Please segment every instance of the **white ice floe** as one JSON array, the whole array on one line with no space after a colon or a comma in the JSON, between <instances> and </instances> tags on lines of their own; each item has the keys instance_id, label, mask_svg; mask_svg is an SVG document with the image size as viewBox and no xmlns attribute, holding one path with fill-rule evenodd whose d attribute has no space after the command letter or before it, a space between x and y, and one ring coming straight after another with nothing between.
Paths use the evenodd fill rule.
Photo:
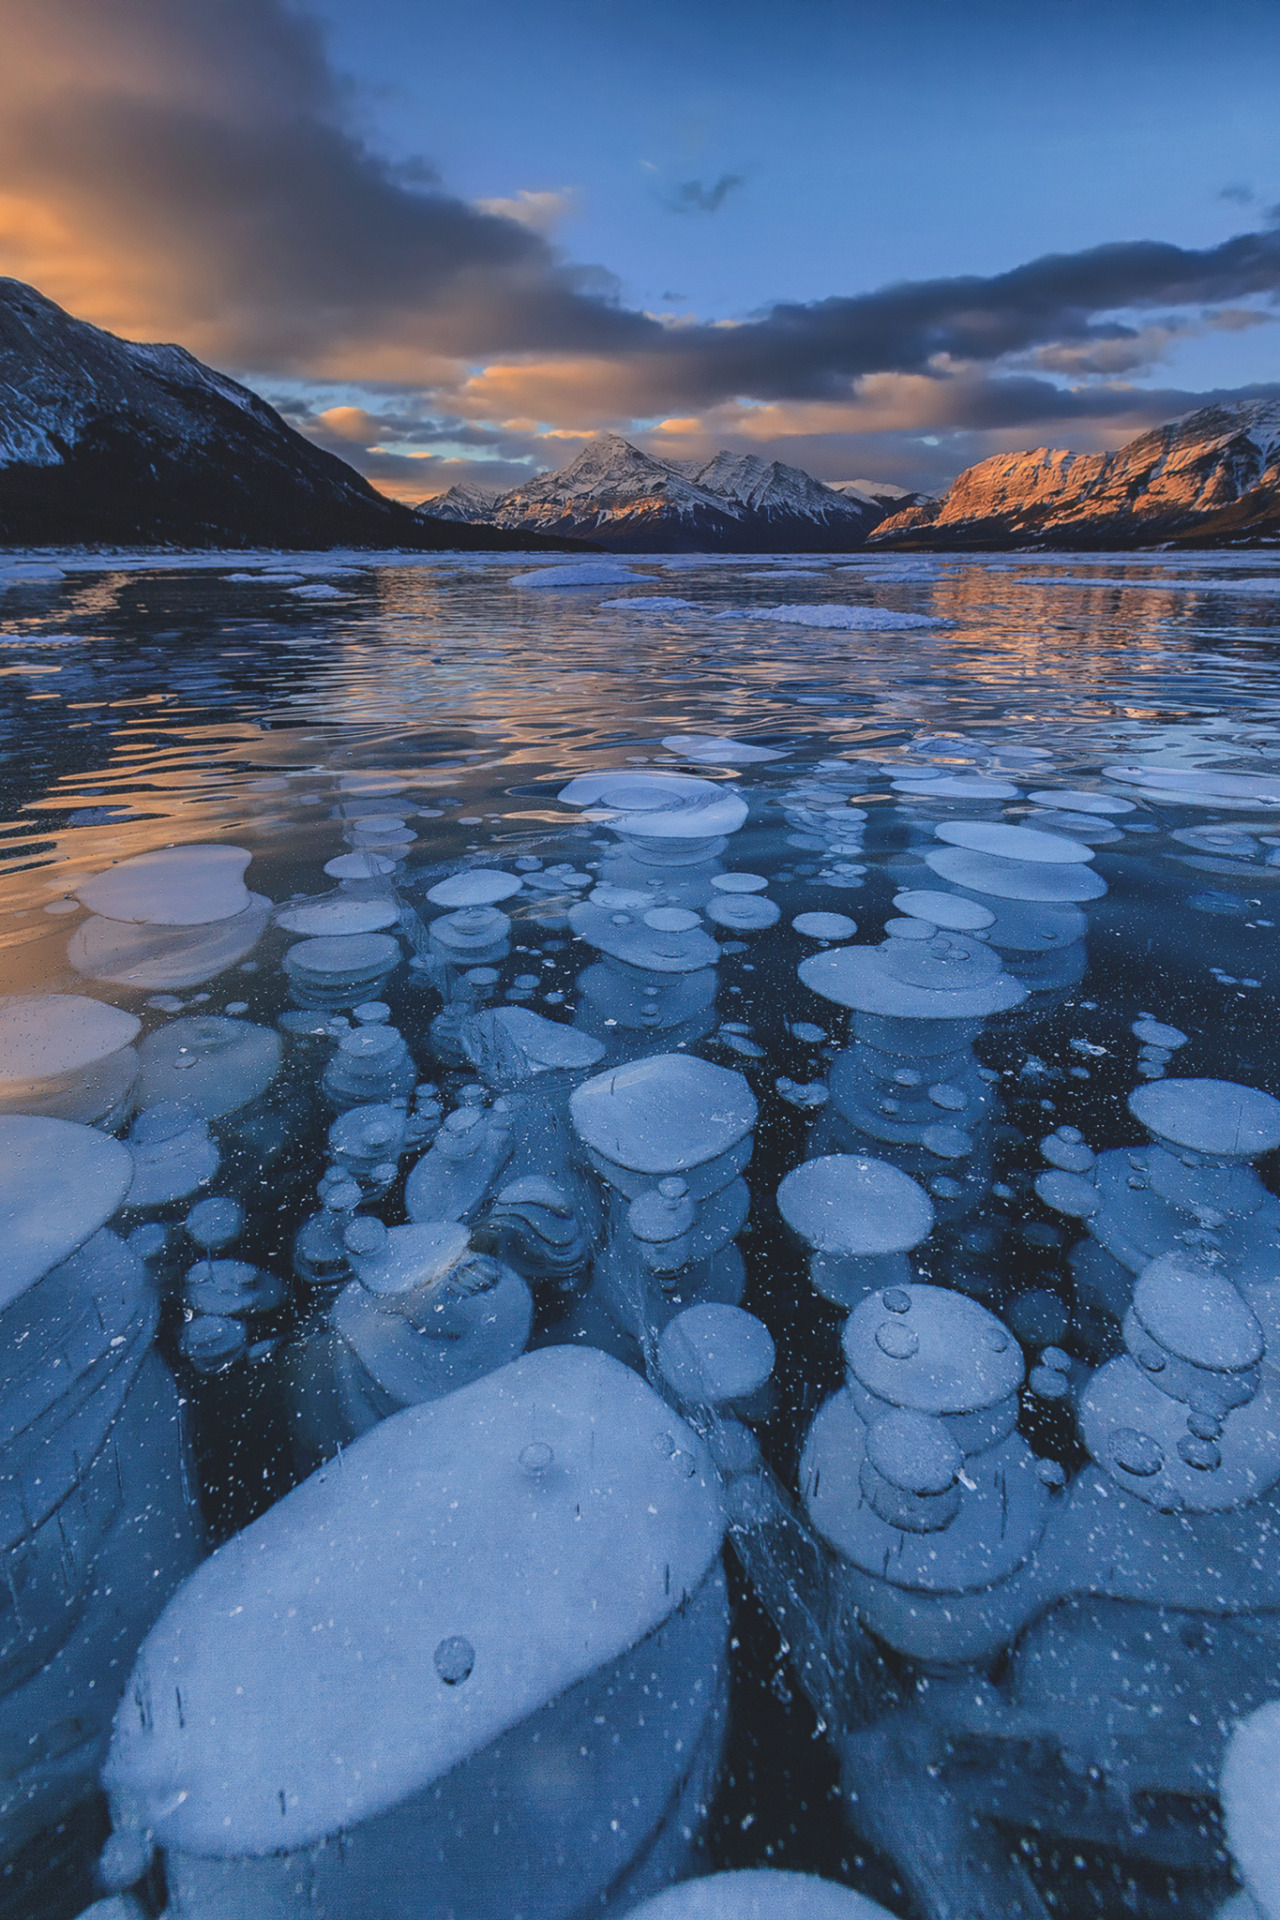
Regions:
<instances>
[{"instance_id":1,"label":"white ice floe","mask_svg":"<svg viewBox=\"0 0 1280 1920\"><path fill-rule=\"evenodd\" d=\"M915 629L933 626L951 626L952 622L941 617L899 613L880 608L852 607L834 603L784 605L766 608L747 608L728 610L717 615L717 619L739 619L762 620L822 629L882 631Z\"/></svg>"},{"instance_id":2,"label":"white ice floe","mask_svg":"<svg viewBox=\"0 0 1280 1920\"><path fill-rule=\"evenodd\" d=\"M784 757L779 751L724 737L691 734L664 736L661 745L685 759L723 765L750 764L775 760Z\"/></svg>"},{"instance_id":3,"label":"white ice floe","mask_svg":"<svg viewBox=\"0 0 1280 1920\"><path fill-rule=\"evenodd\" d=\"M571 565L549 566L530 572L511 576L509 584L522 590L586 588L604 585L624 585L657 578L656 575L639 573L628 567L606 562L585 562Z\"/></svg>"}]
</instances>

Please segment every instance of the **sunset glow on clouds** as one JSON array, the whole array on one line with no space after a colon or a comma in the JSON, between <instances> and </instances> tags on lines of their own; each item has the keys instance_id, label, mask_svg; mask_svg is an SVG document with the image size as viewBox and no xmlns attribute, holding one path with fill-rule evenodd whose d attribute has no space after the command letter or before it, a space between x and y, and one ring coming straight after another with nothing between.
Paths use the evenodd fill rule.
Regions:
<instances>
[{"instance_id":1,"label":"sunset glow on clouds","mask_svg":"<svg viewBox=\"0 0 1280 1920\"><path fill-rule=\"evenodd\" d=\"M316 20L275 0L0 0L0 270L29 281L79 315L134 338L170 338L245 379L386 489L416 499L461 477L511 485L539 466L562 464L590 432L613 428L682 456L732 444L790 459L835 479L866 471L930 483L988 451L1047 439L1078 446L1110 445L1219 391L1268 391L1280 270L1280 234L1251 188L1218 195L1217 229L1177 244L1125 239L1040 253L1023 264L864 286L851 257L831 258L829 295L728 313L650 309L603 267L574 265L557 238L583 220L591 181L464 196L449 189L446 152L429 161L399 154L374 99L343 81ZM727 165L663 185L655 201L682 234L735 220L747 246L756 170ZM542 83L572 101L574 73L547 70ZM530 168L548 134L530 107ZM833 218L818 196L796 219ZM1245 193L1254 228L1237 234ZM832 16L814 3L815 31Z\"/></svg>"}]
</instances>

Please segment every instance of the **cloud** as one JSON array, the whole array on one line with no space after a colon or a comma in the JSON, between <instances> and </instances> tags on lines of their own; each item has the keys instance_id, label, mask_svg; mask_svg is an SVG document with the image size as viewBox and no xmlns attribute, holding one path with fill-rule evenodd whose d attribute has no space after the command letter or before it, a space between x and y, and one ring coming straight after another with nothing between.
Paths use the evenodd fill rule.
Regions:
<instances>
[{"instance_id":1,"label":"cloud","mask_svg":"<svg viewBox=\"0 0 1280 1920\"><path fill-rule=\"evenodd\" d=\"M534 191L522 189L513 197L486 198L475 203L481 211L493 216L514 221L542 234L550 233L561 220L573 212L576 197L571 189Z\"/></svg>"},{"instance_id":2,"label":"cloud","mask_svg":"<svg viewBox=\"0 0 1280 1920\"><path fill-rule=\"evenodd\" d=\"M670 211L682 214L697 213L713 214L719 210L730 193L745 184L745 176L738 174L723 174L710 187L697 180L690 180L673 189L666 199L666 205Z\"/></svg>"},{"instance_id":3,"label":"cloud","mask_svg":"<svg viewBox=\"0 0 1280 1920\"><path fill-rule=\"evenodd\" d=\"M654 331L653 321L619 307L607 279L564 265L535 226L546 205L520 196L521 218L471 205L443 191L429 163L392 166L361 139L355 96L331 73L317 24L270 0L2 0L4 64L0 74L0 269L30 280L87 317L134 335L168 334L225 365L340 376L376 361L383 377L420 378L439 358L523 349L621 349Z\"/></svg>"},{"instance_id":4,"label":"cloud","mask_svg":"<svg viewBox=\"0 0 1280 1920\"><path fill-rule=\"evenodd\" d=\"M1251 204L1256 197L1252 188L1240 183L1232 183L1221 188L1217 197L1221 200L1235 203L1244 206Z\"/></svg>"}]
</instances>

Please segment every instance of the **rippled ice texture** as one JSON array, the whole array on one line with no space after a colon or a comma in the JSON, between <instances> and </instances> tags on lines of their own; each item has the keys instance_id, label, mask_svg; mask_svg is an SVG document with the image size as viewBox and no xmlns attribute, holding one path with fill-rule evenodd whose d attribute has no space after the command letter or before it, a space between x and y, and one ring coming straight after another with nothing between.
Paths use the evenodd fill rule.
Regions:
<instances>
[{"instance_id":1,"label":"rippled ice texture","mask_svg":"<svg viewBox=\"0 0 1280 1920\"><path fill-rule=\"evenodd\" d=\"M125 1139L146 1073L168 1075L145 1140L152 1191L191 1175L185 1198L120 1216L161 1298L157 1348L178 1381L208 1546L233 1538L357 1432L535 1346L601 1347L665 1393L659 1336L690 1300L763 1320L777 1355L771 1384L741 1403L681 1404L718 1466L728 1520L729 1730L662 1829L657 1878L616 1896L619 1915L677 1873L781 1867L857 1888L897 1915L1214 1914L1236 1885L1215 1799L1226 1732L1280 1689L1280 1533L1280 1437L1270 1376L1280 1357L1273 1156L1228 1171L1153 1143L1126 1102L1147 1081L1219 1079L1280 1094L1280 789L1162 787L1150 768L1280 776L1279 562L1262 555L880 559L769 565L646 556L570 593L526 590L545 556L262 555L65 558L63 579L0 585L0 993L87 993L141 1019L142 1080L118 1064L76 1109ZM67 964L85 879L125 856L218 841L246 849L256 902L349 892L369 900L366 1034L404 1037L354 1041L352 997L332 970L300 1008L281 961L296 933L183 928L121 933L130 963L167 967L172 991L84 977ZM587 1153L569 1123L568 1085L660 1049L678 1050L745 1077L759 1105L752 1158L637 1202L627 1172ZM341 1311L293 1245L327 1167L331 1213L404 1230L403 1175L445 1119L428 1187L472 1232L435 1233L457 1267L446 1332L475 1360L427 1370L374 1282ZM967 1296L974 1351L1012 1339L1000 1379L1027 1372L999 1458L954 1412L882 1431L880 1467L950 1487L888 1495L862 1458L871 1376L930 1306L930 1287ZM785 1227L774 1197L784 1174L830 1153L889 1161L927 1190L936 1224L914 1251L845 1255ZM1160 1388L1129 1305L1145 1259L1172 1255L1244 1296L1241 1387ZM727 781L751 813L726 844L650 870L597 809L559 803L568 781L615 768ZM94 1895L105 1803L79 1796L56 1830L8 1843L0 1916L76 1914ZM284 1037L285 1066L244 1064L248 1104L187 1108L164 1034L175 1019L242 1017ZM1065 836L1082 885L1046 891L1041 863L986 892L950 873L937 827L980 821ZM917 1599L859 1544L895 1499L921 1512L973 1485L960 1521L894 1535L903 1553L954 1554L956 1593ZM525 886L463 927L484 976L430 957L431 888L475 864L526 874ZM518 1080L501 1024L464 1021L508 1002L591 1033L599 1063ZM876 1010L851 1012L796 976L826 940L875 948ZM1192 1511L1162 1511L1136 1482L1163 1418L1202 1450L1152 1474L1191 1486ZM715 1690L715 1592L704 1583L670 1670ZM948 970L1004 986L970 1022L909 1019ZM638 980L609 929L625 910L633 938L702 956ZM683 760L661 743L688 736L768 747L777 759ZM1245 1494L1217 1513L1194 1509L1219 1446ZM444 1637L433 1670L463 1698L475 1647ZM918 905L954 884L974 897L934 936ZM392 900L418 967L379 962ZM117 1885L146 1867L117 1805ZM230 1212L183 1229L195 1193L231 1196ZM974 1362L959 1402L971 1424L991 1415ZM298 1378L332 1395L299 1438ZM339 1281L386 1262L373 1225ZM335 1113L363 1101L371 1118L327 1145ZM859 1347L866 1314L897 1313L874 1352ZM1102 1526L1116 1526L1103 1572L1081 1570ZM62 1735L19 1722L15 1743L45 1740L55 1770ZM770 902L778 911L708 915L714 901ZM499 1098L519 1085L515 1159ZM0 1415L22 1438L15 1372ZM724 869L762 876L744 889L710 887ZM1241 1757L1232 1805L1251 1804Z\"/></svg>"}]
</instances>

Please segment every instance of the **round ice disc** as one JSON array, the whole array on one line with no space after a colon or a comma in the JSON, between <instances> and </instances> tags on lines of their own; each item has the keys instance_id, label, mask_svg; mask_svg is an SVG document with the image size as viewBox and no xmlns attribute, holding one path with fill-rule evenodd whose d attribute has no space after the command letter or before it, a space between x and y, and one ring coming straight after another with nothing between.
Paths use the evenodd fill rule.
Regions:
<instances>
[{"instance_id":1,"label":"round ice disc","mask_svg":"<svg viewBox=\"0 0 1280 1920\"><path fill-rule=\"evenodd\" d=\"M759 931L771 927L779 921L781 909L773 901L760 894L732 893L716 896L707 904L707 917L716 924L731 930L746 931Z\"/></svg>"},{"instance_id":2,"label":"round ice disc","mask_svg":"<svg viewBox=\"0 0 1280 1920\"><path fill-rule=\"evenodd\" d=\"M22 1115L0 1115L0 1241L5 1251L0 1267L0 1309L38 1278L70 1256L114 1214L124 1200L132 1178L133 1160L127 1146L90 1127L52 1118Z\"/></svg>"},{"instance_id":3,"label":"round ice disc","mask_svg":"<svg viewBox=\"0 0 1280 1920\"><path fill-rule=\"evenodd\" d=\"M716 891L729 894L742 893L752 894L764 891L769 884L767 876L741 871L721 873L712 877L711 885Z\"/></svg>"},{"instance_id":4,"label":"round ice disc","mask_svg":"<svg viewBox=\"0 0 1280 1920\"><path fill-rule=\"evenodd\" d=\"M400 911L394 902L387 900L364 900L343 898L304 903L280 910L276 916L277 923L288 931L313 937L354 935L378 932L397 923Z\"/></svg>"},{"instance_id":5,"label":"round ice disc","mask_svg":"<svg viewBox=\"0 0 1280 1920\"><path fill-rule=\"evenodd\" d=\"M85 1068L125 1047L137 1036L141 1023L135 1016L85 995L58 993L0 997L0 1095L8 1083L36 1080Z\"/></svg>"},{"instance_id":6,"label":"round ice disc","mask_svg":"<svg viewBox=\"0 0 1280 1920\"><path fill-rule=\"evenodd\" d=\"M618 833L644 838L698 839L719 837L736 831L747 818L748 806L731 787L695 776L617 770L594 775L579 776L562 789L557 797L566 804L590 809L594 815L607 821Z\"/></svg>"},{"instance_id":7,"label":"round ice disc","mask_svg":"<svg viewBox=\"0 0 1280 1920\"><path fill-rule=\"evenodd\" d=\"M1170 1144L1217 1158L1250 1159L1280 1147L1280 1102L1262 1091L1223 1080L1171 1078L1142 1085L1132 1093L1127 1104L1132 1115L1156 1137Z\"/></svg>"},{"instance_id":8,"label":"round ice disc","mask_svg":"<svg viewBox=\"0 0 1280 1920\"><path fill-rule=\"evenodd\" d=\"M520 877L493 869L474 869L450 877L428 890L427 898L435 904L451 909L491 905L508 898L521 890L522 884Z\"/></svg>"},{"instance_id":9,"label":"round ice disc","mask_svg":"<svg viewBox=\"0 0 1280 1920\"><path fill-rule=\"evenodd\" d=\"M910 889L894 895L893 903L900 913L932 923L936 927L962 931L976 931L993 925L995 916L990 910L962 896L931 890Z\"/></svg>"},{"instance_id":10,"label":"round ice disc","mask_svg":"<svg viewBox=\"0 0 1280 1920\"><path fill-rule=\"evenodd\" d=\"M112 919L168 926L198 926L229 918L249 908L252 899L241 877L252 859L249 852L239 847L216 845L188 845L157 850L131 857L84 882L76 890L77 896L89 910Z\"/></svg>"},{"instance_id":11,"label":"round ice disc","mask_svg":"<svg viewBox=\"0 0 1280 1920\"><path fill-rule=\"evenodd\" d=\"M909 1251L926 1238L933 1228L934 1210L930 1199L914 1179L882 1160L844 1154L820 1157L806 1162L786 1175L776 1191L779 1209L789 1226L815 1251L842 1256L866 1257Z\"/></svg>"},{"instance_id":12,"label":"round ice disc","mask_svg":"<svg viewBox=\"0 0 1280 1920\"><path fill-rule=\"evenodd\" d=\"M1119 796L1090 791L1065 788L1037 790L1030 793L1030 800L1040 806L1065 809L1079 813L1103 815L1117 815L1136 811L1134 803Z\"/></svg>"},{"instance_id":13,"label":"round ice disc","mask_svg":"<svg viewBox=\"0 0 1280 1920\"><path fill-rule=\"evenodd\" d=\"M341 855L325 863L323 871L331 877L343 880L357 880L382 877L395 871L395 861L370 849Z\"/></svg>"},{"instance_id":14,"label":"round ice disc","mask_svg":"<svg viewBox=\"0 0 1280 1920\"><path fill-rule=\"evenodd\" d=\"M1020 1346L996 1316L965 1295L947 1289L915 1284L874 1294L853 1309L843 1335L844 1352L852 1375L877 1398L893 1405L936 1415L969 1413L994 1407L1015 1393L1023 1380L1024 1366Z\"/></svg>"},{"instance_id":15,"label":"round ice disc","mask_svg":"<svg viewBox=\"0 0 1280 1920\"><path fill-rule=\"evenodd\" d=\"M1137 1321L1160 1347L1177 1359L1217 1372L1234 1373L1250 1369L1262 1358L1265 1342L1261 1326L1240 1292L1225 1275L1202 1269L1179 1253L1158 1257L1138 1276L1132 1304Z\"/></svg>"},{"instance_id":16,"label":"round ice disc","mask_svg":"<svg viewBox=\"0 0 1280 1920\"><path fill-rule=\"evenodd\" d=\"M579 1137L607 1160L632 1171L657 1175L676 1174L719 1157L740 1141L756 1122L756 1102L743 1075L682 1052L639 1059L588 1080L571 1095L570 1112Z\"/></svg>"},{"instance_id":17,"label":"round ice disc","mask_svg":"<svg viewBox=\"0 0 1280 1920\"><path fill-rule=\"evenodd\" d=\"M857 931L856 922L847 916L835 913L812 912L798 915L791 922L793 929L804 937L830 941L844 940L852 937Z\"/></svg>"},{"instance_id":18,"label":"round ice disc","mask_svg":"<svg viewBox=\"0 0 1280 1920\"><path fill-rule=\"evenodd\" d=\"M628 1920L892 1920L886 1909L849 1888L804 1874L768 1869L746 1869L683 1881L629 1912Z\"/></svg>"},{"instance_id":19,"label":"round ice disc","mask_svg":"<svg viewBox=\"0 0 1280 1920\"><path fill-rule=\"evenodd\" d=\"M940 877L972 890L999 898L1050 903L1075 902L1102 897L1107 891L1106 882L1086 865L1013 860L961 847L949 846L927 851L924 862Z\"/></svg>"},{"instance_id":20,"label":"round ice disc","mask_svg":"<svg viewBox=\"0 0 1280 1920\"><path fill-rule=\"evenodd\" d=\"M1066 864L1087 863L1095 857L1091 847L1058 834L993 822L977 821L940 822L934 829L935 837L951 845L1002 858L1041 864Z\"/></svg>"},{"instance_id":21,"label":"round ice disc","mask_svg":"<svg viewBox=\"0 0 1280 1920\"><path fill-rule=\"evenodd\" d=\"M686 1403L713 1406L744 1400L759 1391L771 1376L775 1358L774 1342L763 1322L736 1306L705 1302L686 1309L670 1321L659 1339L658 1365L663 1378Z\"/></svg>"}]
</instances>

